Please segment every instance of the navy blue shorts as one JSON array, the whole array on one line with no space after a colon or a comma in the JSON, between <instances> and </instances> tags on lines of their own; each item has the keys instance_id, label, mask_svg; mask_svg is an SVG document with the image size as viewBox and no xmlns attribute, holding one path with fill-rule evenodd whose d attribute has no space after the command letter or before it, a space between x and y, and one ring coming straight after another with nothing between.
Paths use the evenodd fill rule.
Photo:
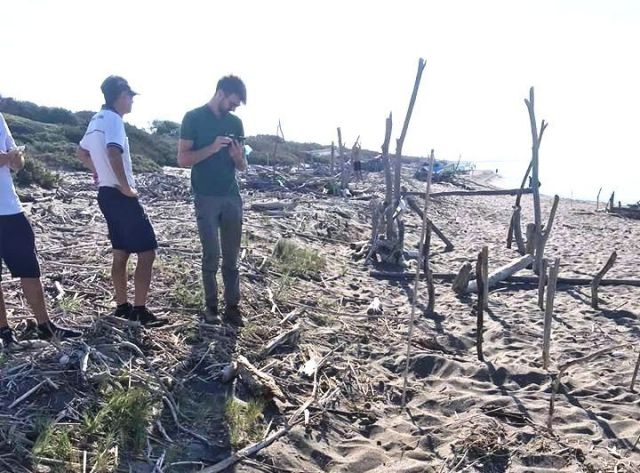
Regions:
<instances>
[{"instance_id":1,"label":"navy blue shorts","mask_svg":"<svg viewBox=\"0 0 640 473\"><path fill-rule=\"evenodd\" d=\"M158 245L153 227L149 219L137 198L125 196L116 188L101 186L98 192L98 200L99 206L107 222L110 240L114 250L119 250L129 253L139 253L157 249Z\"/></svg>"},{"instance_id":2,"label":"navy blue shorts","mask_svg":"<svg viewBox=\"0 0 640 473\"><path fill-rule=\"evenodd\" d=\"M26 278L39 278L41 275L37 255L34 232L29 222L23 212L18 214L0 216L0 274L2 269L1 265L3 260L13 277Z\"/></svg>"}]
</instances>

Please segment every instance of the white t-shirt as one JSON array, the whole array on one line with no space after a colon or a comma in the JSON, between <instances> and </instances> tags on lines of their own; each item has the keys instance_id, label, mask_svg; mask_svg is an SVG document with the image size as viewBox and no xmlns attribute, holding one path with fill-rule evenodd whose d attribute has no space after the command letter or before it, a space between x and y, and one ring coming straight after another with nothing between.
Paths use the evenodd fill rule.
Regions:
<instances>
[{"instance_id":1,"label":"white t-shirt","mask_svg":"<svg viewBox=\"0 0 640 473\"><path fill-rule=\"evenodd\" d=\"M110 162L107 151L107 146L115 146L122 151L123 166L128 183L130 187L135 187L128 141L125 131L124 123L121 116L115 112L105 108L93 116L89 124L86 132L80 143L80 147L89 152L98 176L98 186L118 187L119 183Z\"/></svg>"},{"instance_id":2,"label":"white t-shirt","mask_svg":"<svg viewBox=\"0 0 640 473\"><path fill-rule=\"evenodd\" d=\"M0 215L14 215L22 212L22 206L16 193L9 165L0 166ZM16 146L15 142L6 123L1 113L0 116L0 152L7 152Z\"/></svg>"}]
</instances>

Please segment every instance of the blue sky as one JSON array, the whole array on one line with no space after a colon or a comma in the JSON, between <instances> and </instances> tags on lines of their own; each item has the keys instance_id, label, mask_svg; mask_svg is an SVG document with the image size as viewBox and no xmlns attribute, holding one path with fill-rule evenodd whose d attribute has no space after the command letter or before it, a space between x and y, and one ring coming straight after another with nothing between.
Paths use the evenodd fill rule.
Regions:
<instances>
[{"instance_id":1,"label":"blue sky","mask_svg":"<svg viewBox=\"0 0 640 473\"><path fill-rule=\"evenodd\" d=\"M640 169L636 136L640 127L640 67L637 50L640 43L640 8L635 1L419 1L261 1L81 1L22 0L3 3L1 94L46 105L66 107L73 110L96 109L101 103L99 84L109 73L124 75L141 94L127 120L145 127L154 117L180 121L184 112L205 102L212 95L217 79L228 72L240 75L248 86L248 105L238 109L248 134L274 133L279 119L287 139L330 143L339 125L348 144L360 134L364 147L378 150L384 135L384 120L389 111L394 113L394 138L399 135L420 56L428 60L405 147L407 153L425 155L433 147L440 158L504 162L504 169L525 167L530 154L530 133L524 99L530 86L535 86L537 116L550 122L541 150L543 184L551 191L593 198L602 184L604 193L616 187L624 200L640 200L635 181Z\"/></svg>"}]
</instances>

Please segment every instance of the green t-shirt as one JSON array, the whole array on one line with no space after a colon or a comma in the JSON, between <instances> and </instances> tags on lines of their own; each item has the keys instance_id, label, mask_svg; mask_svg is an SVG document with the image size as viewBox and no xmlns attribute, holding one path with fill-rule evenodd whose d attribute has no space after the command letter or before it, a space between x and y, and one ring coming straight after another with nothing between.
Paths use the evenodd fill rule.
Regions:
<instances>
[{"instance_id":1,"label":"green t-shirt","mask_svg":"<svg viewBox=\"0 0 640 473\"><path fill-rule=\"evenodd\" d=\"M239 190L236 178L236 170L235 165L226 146L218 152L210 156L193 166L191 173L191 182L194 194L213 196L222 196L239 195ZM186 113L181 126L180 139L193 141L193 150L198 150L207 146L214 142L216 137L229 135L244 136L243 124L239 117L229 113L219 118L215 115L207 104Z\"/></svg>"}]
</instances>

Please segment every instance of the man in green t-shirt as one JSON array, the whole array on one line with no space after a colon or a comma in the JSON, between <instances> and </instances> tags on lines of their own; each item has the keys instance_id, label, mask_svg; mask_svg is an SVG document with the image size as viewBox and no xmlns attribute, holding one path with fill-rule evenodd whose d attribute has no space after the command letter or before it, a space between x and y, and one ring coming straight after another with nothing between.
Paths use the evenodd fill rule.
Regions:
<instances>
[{"instance_id":1,"label":"man in green t-shirt","mask_svg":"<svg viewBox=\"0 0 640 473\"><path fill-rule=\"evenodd\" d=\"M181 126L177 158L178 164L183 167L192 167L191 178L198 229L202 247L202 271L205 300L205 322L219 324L216 276L221 255L222 257L222 273L224 285L225 320L240 327L243 323L239 307L240 295L238 261L242 230L242 202L236 178L236 171L246 171L247 165L243 144L244 132L242 121L232 113L241 104L246 102L246 87L240 78L230 75L219 80L214 95L208 103L186 113Z\"/></svg>"}]
</instances>

